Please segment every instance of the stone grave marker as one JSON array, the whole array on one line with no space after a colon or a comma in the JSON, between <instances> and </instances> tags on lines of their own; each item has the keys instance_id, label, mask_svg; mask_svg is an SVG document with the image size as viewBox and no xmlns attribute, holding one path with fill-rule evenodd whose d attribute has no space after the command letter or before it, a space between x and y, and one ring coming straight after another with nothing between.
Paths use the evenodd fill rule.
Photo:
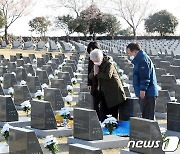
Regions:
<instances>
[{"instance_id":1,"label":"stone grave marker","mask_svg":"<svg viewBox=\"0 0 180 154\"><path fill-rule=\"evenodd\" d=\"M31 61L29 57L23 57L24 63L26 64L30 63L28 64L31 64Z\"/></svg>"},{"instance_id":2,"label":"stone grave marker","mask_svg":"<svg viewBox=\"0 0 180 154\"><path fill-rule=\"evenodd\" d=\"M9 96L1 96L0 94L0 103L1 101L0 106L0 120L1 122L5 122L18 121L18 114L13 101L11 97Z\"/></svg>"},{"instance_id":3,"label":"stone grave marker","mask_svg":"<svg viewBox=\"0 0 180 154\"><path fill-rule=\"evenodd\" d=\"M27 77L27 73L25 68L23 68L17 67L16 70L16 78L18 82L21 82L22 80L26 81Z\"/></svg>"},{"instance_id":4,"label":"stone grave marker","mask_svg":"<svg viewBox=\"0 0 180 154\"><path fill-rule=\"evenodd\" d=\"M23 50L33 50L34 49L33 44L33 42L29 41L28 42L24 42L24 46Z\"/></svg>"},{"instance_id":5,"label":"stone grave marker","mask_svg":"<svg viewBox=\"0 0 180 154\"><path fill-rule=\"evenodd\" d=\"M45 42L41 41L37 43L37 47L36 50L38 51L45 50Z\"/></svg>"},{"instance_id":6,"label":"stone grave marker","mask_svg":"<svg viewBox=\"0 0 180 154\"><path fill-rule=\"evenodd\" d=\"M41 67L46 64L44 58L37 58L37 67Z\"/></svg>"},{"instance_id":7,"label":"stone grave marker","mask_svg":"<svg viewBox=\"0 0 180 154\"><path fill-rule=\"evenodd\" d=\"M57 128L56 120L54 115L52 107L50 103L46 101L31 101L31 128L42 129L44 130L55 129Z\"/></svg>"},{"instance_id":8,"label":"stone grave marker","mask_svg":"<svg viewBox=\"0 0 180 154\"><path fill-rule=\"evenodd\" d=\"M67 85L72 85L71 80L71 78L69 72L59 72L58 75L58 79L64 79L66 81Z\"/></svg>"},{"instance_id":9,"label":"stone grave marker","mask_svg":"<svg viewBox=\"0 0 180 154\"><path fill-rule=\"evenodd\" d=\"M79 95L78 99L77 106L81 108L91 109L95 108L93 106L93 99L91 94L89 93L91 92L80 92Z\"/></svg>"},{"instance_id":10,"label":"stone grave marker","mask_svg":"<svg viewBox=\"0 0 180 154\"><path fill-rule=\"evenodd\" d=\"M10 55L10 62L15 62L17 59L15 55Z\"/></svg>"},{"instance_id":11,"label":"stone grave marker","mask_svg":"<svg viewBox=\"0 0 180 154\"><path fill-rule=\"evenodd\" d=\"M78 138L79 139L91 141L96 140L101 140L103 139L103 135L101 127L95 110L86 109L80 108L75 108L74 111L74 138Z\"/></svg>"},{"instance_id":12,"label":"stone grave marker","mask_svg":"<svg viewBox=\"0 0 180 154\"><path fill-rule=\"evenodd\" d=\"M13 41L12 44L12 49L17 49L22 47L21 43L18 41Z\"/></svg>"},{"instance_id":13,"label":"stone grave marker","mask_svg":"<svg viewBox=\"0 0 180 154\"><path fill-rule=\"evenodd\" d=\"M1 66L0 67L0 76L3 76L6 72L7 74L7 69L5 67Z\"/></svg>"},{"instance_id":14,"label":"stone grave marker","mask_svg":"<svg viewBox=\"0 0 180 154\"><path fill-rule=\"evenodd\" d=\"M43 71L36 71L36 76L38 76L39 80L41 85L45 83L48 85L49 85L49 81L47 73L45 70L41 70Z\"/></svg>"},{"instance_id":15,"label":"stone grave marker","mask_svg":"<svg viewBox=\"0 0 180 154\"><path fill-rule=\"evenodd\" d=\"M41 87L39 80L40 79L36 76L27 76L27 83L30 93L35 93L39 90L42 90Z\"/></svg>"},{"instance_id":16,"label":"stone grave marker","mask_svg":"<svg viewBox=\"0 0 180 154\"><path fill-rule=\"evenodd\" d=\"M10 73L5 73L3 77L4 77L3 85L3 89L7 89L11 87L12 87L17 84L16 77L15 78L14 74Z\"/></svg>"},{"instance_id":17,"label":"stone grave marker","mask_svg":"<svg viewBox=\"0 0 180 154\"><path fill-rule=\"evenodd\" d=\"M53 74L53 70L51 66L52 65L44 65L41 67L43 68L41 69L46 71L48 76L51 74Z\"/></svg>"},{"instance_id":18,"label":"stone grave marker","mask_svg":"<svg viewBox=\"0 0 180 154\"><path fill-rule=\"evenodd\" d=\"M23 68L24 64L24 60L22 59L17 59L16 63L17 61L17 67L18 67L22 66Z\"/></svg>"},{"instance_id":19,"label":"stone grave marker","mask_svg":"<svg viewBox=\"0 0 180 154\"><path fill-rule=\"evenodd\" d=\"M8 72L11 73L16 71L16 63L14 62L9 62L8 65Z\"/></svg>"},{"instance_id":20,"label":"stone grave marker","mask_svg":"<svg viewBox=\"0 0 180 154\"><path fill-rule=\"evenodd\" d=\"M29 73L33 76L35 76L35 73L32 65L30 64L24 64L24 68L26 69L27 74L29 74Z\"/></svg>"},{"instance_id":21,"label":"stone grave marker","mask_svg":"<svg viewBox=\"0 0 180 154\"><path fill-rule=\"evenodd\" d=\"M54 110L59 110L64 107L64 103L61 92L59 89L55 88L48 88L44 89L44 99L45 101L49 101L50 102L53 109Z\"/></svg>"},{"instance_id":22,"label":"stone grave marker","mask_svg":"<svg viewBox=\"0 0 180 154\"><path fill-rule=\"evenodd\" d=\"M68 66L63 66L62 68L62 72L69 72L71 78L75 77L74 76L72 67Z\"/></svg>"}]
</instances>

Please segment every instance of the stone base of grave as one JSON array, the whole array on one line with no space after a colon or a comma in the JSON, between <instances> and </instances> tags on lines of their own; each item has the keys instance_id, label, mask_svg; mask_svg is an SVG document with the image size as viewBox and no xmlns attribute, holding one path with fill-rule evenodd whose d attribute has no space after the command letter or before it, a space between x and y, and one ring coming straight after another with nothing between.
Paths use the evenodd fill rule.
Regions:
<instances>
[{"instance_id":1,"label":"stone base of grave","mask_svg":"<svg viewBox=\"0 0 180 154\"><path fill-rule=\"evenodd\" d=\"M128 149L121 149L120 154L140 154L132 151L131 151L127 148ZM176 150L175 152L165 152L165 154L179 154L180 152L180 150Z\"/></svg>"},{"instance_id":2,"label":"stone base of grave","mask_svg":"<svg viewBox=\"0 0 180 154\"><path fill-rule=\"evenodd\" d=\"M167 130L166 132L166 136L177 136L180 140L180 132L173 131Z\"/></svg>"},{"instance_id":3,"label":"stone base of grave","mask_svg":"<svg viewBox=\"0 0 180 154\"><path fill-rule=\"evenodd\" d=\"M80 87L78 86L74 86L73 89L74 92L78 92L79 94L80 90Z\"/></svg>"},{"instance_id":4,"label":"stone base of grave","mask_svg":"<svg viewBox=\"0 0 180 154\"><path fill-rule=\"evenodd\" d=\"M4 143L0 143L0 153L3 154L9 154L9 148L8 144Z\"/></svg>"},{"instance_id":5,"label":"stone base of grave","mask_svg":"<svg viewBox=\"0 0 180 154\"><path fill-rule=\"evenodd\" d=\"M59 127L56 129L46 130L42 130L34 128L32 128L29 126L28 126L25 128L33 130L33 132L34 130L37 136L38 137L43 138L49 135L53 135L55 137L66 137L64 136L68 137L66 136L71 136L73 133L72 129L70 129L63 127Z\"/></svg>"},{"instance_id":6,"label":"stone base of grave","mask_svg":"<svg viewBox=\"0 0 180 154\"><path fill-rule=\"evenodd\" d=\"M89 141L78 139L73 137L69 137L68 140L68 144L77 144L75 143L82 144L88 146L89 146L101 149L101 150L104 149L119 148L126 147L128 143L129 139L129 137L122 137L111 135L105 135L104 137L103 135L103 140Z\"/></svg>"},{"instance_id":7,"label":"stone base of grave","mask_svg":"<svg viewBox=\"0 0 180 154\"><path fill-rule=\"evenodd\" d=\"M155 112L155 116L156 118L167 119L167 113L165 113Z\"/></svg>"},{"instance_id":8,"label":"stone base of grave","mask_svg":"<svg viewBox=\"0 0 180 154\"><path fill-rule=\"evenodd\" d=\"M18 121L8 122L0 122L0 127L2 128L3 127L5 123L7 123L12 126L17 127L25 127L29 125L30 125L31 121L30 123L30 117L19 117L19 120Z\"/></svg>"}]
</instances>

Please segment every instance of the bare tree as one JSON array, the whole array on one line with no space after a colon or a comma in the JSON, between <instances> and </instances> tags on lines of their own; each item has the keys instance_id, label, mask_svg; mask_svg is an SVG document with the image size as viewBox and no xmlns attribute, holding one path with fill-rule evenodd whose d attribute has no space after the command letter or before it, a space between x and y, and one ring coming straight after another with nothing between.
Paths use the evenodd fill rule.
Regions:
<instances>
[{"instance_id":1,"label":"bare tree","mask_svg":"<svg viewBox=\"0 0 180 154\"><path fill-rule=\"evenodd\" d=\"M133 30L133 34L136 40L136 35L137 29L138 27L147 16L152 8L152 4L150 4L149 0L113 0L114 4L115 4L114 7L115 11L117 11L117 14L121 16L127 23L132 29Z\"/></svg>"},{"instance_id":2,"label":"bare tree","mask_svg":"<svg viewBox=\"0 0 180 154\"><path fill-rule=\"evenodd\" d=\"M4 27L5 39L5 40L8 44L8 29L16 20L24 15L27 15L29 11L32 7L33 5L34 7L35 1L33 0L0 0L0 10L1 10L3 15L6 20L6 22Z\"/></svg>"}]
</instances>

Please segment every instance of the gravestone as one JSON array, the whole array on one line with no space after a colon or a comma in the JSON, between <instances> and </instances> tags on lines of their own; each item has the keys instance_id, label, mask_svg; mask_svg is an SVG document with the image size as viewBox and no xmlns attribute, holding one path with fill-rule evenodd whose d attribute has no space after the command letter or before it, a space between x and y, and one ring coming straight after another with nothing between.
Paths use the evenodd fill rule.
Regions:
<instances>
[{"instance_id":1,"label":"gravestone","mask_svg":"<svg viewBox=\"0 0 180 154\"><path fill-rule=\"evenodd\" d=\"M46 64L44 58L37 58L37 67L41 67Z\"/></svg>"},{"instance_id":2,"label":"gravestone","mask_svg":"<svg viewBox=\"0 0 180 154\"><path fill-rule=\"evenodd\" d=\"M167 105L167 129L171 131L173 131L180 132L180 103L174 102L169 102Z\"/></svg>"},{"instance_id":3,"label":"gravestone","mask_svg":"<svg viewBox=\"0 0 180 154\"><path fill-rule=\"evenodd\" d=\"M29 89L30 93L35 93L39 90L42 90L41 87L39 80L40 79L36 76L27 76L27 85Z\"/></svg>"},{"instance_id":4,"label":"gravestone","mask_svg":"<svg viewBox=\"0 0 180 154\"><path fill-rule=\"evenodd\" d=\"M2 49L6 48L7 45L5 41L2 41L0 47Z\"/></svg>"},{"instance_id":5,"label":"gravestone","mask_svg":"<svg viewBox=\"0 0 180 154\"><path fill-rule=\"evenodd\" d=\"M129 121L131 116L132 118L133 116L137 117L141 117L142 114L140 108L139 103L139 99L137 98L131 98L127 97L127 100L121 103L119 109L119 119L123 121Z\"/></svg>"},{"instance_id":6,"label":"gravestone","mask_svg":"<svg viewBox=\"0 0 180 154\"><path fill-rule=\"evenodd\" d=\"M0 106L0 120L1 122L5 122L18 121L18 114L13 101L11 97L7 96L0 96L0 103L1 101Z\"/></svg>"},{"instance_id":7,"label":"gravestone","mask_svg":"<svg viewBox=\"0 0 180 154\"><path fill-rule=\"evenodd\" d=\"M36 58L35 54L29 54L29 57L32 63L33 59L37 59Z\"/></svg>"},{"instance_id":8,"label":"gravestone","mask_svg":"<svg viewBox=\"0 0 180 154\"><path fill-rule=\"evenodd\" d=\"M4 59L5 58L4 55L0 54L0 61Z\"/></svg>"},{"instance_id":9,"label":"gravestone","mask_svg":"<svg viewBox=\"0 0 180 154\"><path fill-rule=\"evenodd\" d=\"M28 129L16 127L12 127L14 128L10 128L9 145L9 153L14 154L43 154L43 152L40 145L36 135L34 131Z\"/></svg>"},{"instance_id":10,"label":"gravestone","mask_svg":"<svg viewBox=\"0 0 180 154\"><path fill-rule=\"evenodd\" d=\"M73 63L66 63L65 67L66 66L71 67L74 73L75 71L76 73L77 67L77 65Z\"/></svg>"},{"instance_id":11,"label":"gravestone","mask_svg":"<svg viewBox=\"0 0 180 154\"><path fill-rule=\"evenodd\" d=\"M48 62L47 65L50 65L52 67L53 71L57 69L58 66L55 62L54 64L51 60L51 62Z\"/></svg>"},{"instance_id":12,"label":"gravestone","mask_svg":"<svg viewBox=\"0 0 180 154\"><path fill-rule=\"evenodd\" d=\"M12 87L17 84L16 77L15 78L14 74L10 73L5 73L3 77L4 77L3 84L3 89L7 89L11 87Z\"/></svg>"},{"instance_id":13,"label":"gravestone","mask_svg":"<svg viewBox=\"0 0 180 154\"><path fill-rule=\"evenodd\" d=\"M8 65L8 72L11 73L16 71L16 63L14 62L9 62Z\"/></svg>"},{"instance_id":14,"label":"gravestone","mask_svg":"<svg viewBox=\"0 0 180 154\"><path fill-rule=\"evenodd\" d=\"M53 70L51 66L52 65L44 65L41 67L43 68L41 69L46 71L48 76L51 74L53 74Z\"/></svg>"},{"instance_id":15,"label":"gravestone","mask_svg":"<svg viewBox=\"0 0 180 154\"><path fill-rule=\"evenodd\" d=\"M30 63L28 64L31 64L31 61L29 57L23 57L24 63L26 64Z\"/></svg>"},{"instance_id":16,"label":"gravestone","mask_svg":"<svg viewBox=\"0 0 180 154\"><path fill-rule=\"evenodd\" d=\"M176 84L175 89L175 97L177 100L177 102L180 102L180 85L178 84Z\"/></svg>"},{"instance_id":17,"label":"gravestone","mask_svg":"<svg viewBox=\"0 0 180 154\"><path fill-rule=\"evenodd\" d=\"M10 62L15 62L17 59L15 55L10 55Z\"/></svg>"},{"instance_id":18,"label":"gravestone","mask_svg":"<svg viewBox=\"0 0 180 154\"><path fill-rule=\"evenodd\" d=\"M79 108L75 108L74 111L74 138L78 138L79 139L91 141L96 140L101 140L103 139L103 135L102 131L97 115L96 111L94 110Z\"/></svg>"},{"instance_id":19,"label":"gravestone","mask_svg":"<svg viewBox=\"0 0 180 154\"><path fill-rule=\"evenodd\" d=\"M180 72L179 74L180 70L180 66L172 66L171 64L170 69L170 74L175 75L176 78L179 79L180 79Z\"/></svg>"},{"instance_id":20,"label":"gravestone","mask_svg":"<svg viewBox=\"0 0 180 154\"><path fill-rule=\"evenodd\" d=\"M64 103L61 92L59 89L55 88L48 88L44 89L44 99L45 101L49 101L50 102L53 109L54 110L59 110L64 107Z\"/></svg>"},{"instance_id":21,"label":"gravestone","mask_svg":"<svg viewBox=\"0 0 180 154\"><path fill-rule=\"evenodd\" d=\"M28 42L24 42L24 46L23 50L33 50L34 46L33 48L33 42L29 41Z\"/></svg>"},{"instance_id":22,"label":"gravestone","mask_svg":"<svg viewBox=\"0 0 180 154\"><path fill-rule=\"evenodd\" d=\"M123 86L126 97L131 97L130 91L128 86Z\"/></svg>"},{"instance_id":23,"label":"gravestone","mask_svg":"<svg viewBox=\"0 0 180 154\"><path fill-rule=\"evenodd\" d=\"M65 52L70 52L71 50L70 46L64 41L61 41L60 43L62 47L64 53Z\"/></svg>"},{"instance_id":24,"label":"gravestone","mask_svg":"<svg viewBox=\"0 0 180 154\"><path fill-rule=\"evenodd\" d=\"M58 58L53 58L51 59L52 63L56 63L54 64L59 65L61 64Z\"/></svg>"},{"instance_id":25,"label":"gravestone","mask_svg":"<svg viewBox=\"0 0 180 154\"><path fill-rule=\"evenodd\" d=\"M47 54L43 54L42 57L42 59L43 57L46 64L50 59L48 55Z\"/></svg>"},{"instance_id":26,"label":"gravestone","mask_svg":"<svg viewBox=\"0 0 180 154\"><path fill-rule=\"evenodd\" d=\"M58 58L61 64L62 62L63 64L64 59L62 55L58 54L60 55L55 55L55 58Z\"/></svg>"},{"instance_id":27,"label":"gravestone","mask_svg":"<svg viewBox=\"0 0 180 154\"><path fill-rule=\"evenodd\" d=\"M27 77L27 73L25 68L23 68L17 67L16 70L16 78L18 82L21 82L22 80L26 81Z\"/></svg>"},{"instance_id":28,"label":"gravestone","mask_svg":"<svg viewBox=\"0 0 180 154\"><path fill-rule=\"evenodd\" d=\"M24 64L24 60L22 59L17 59L16 63L17 61L17 67L18 67L22 66L23 68Z\"/></svg>"},{"instance_id":29,"label":"gravestone","mask_svg":"<svg viewBox=\"0 0 180 154\"><path fill-rule=\"evenodd\" d=\"M50 45L49 51L51 52L55 51L59 51L58 50L57 46L55 42L51 40L49 43Z\"/></svg>"},{"instance_id":30,"label":"gravestone","mask_svg":"<svg viewBox=\"0 0 180 154\"><path fill-rule=\"evenodd\" d=\"M180 66L180 59L176 59L178 58L174 59L173 65L178 66Z\"/></svg>"},{"instance_id":31,"label":"gravestone","mask_svg":"<svg viewBox=\"0 0 180 154\"><path fill-rule=\"evenodd\" d=\"M151 142L156 141L160 141L160 146L157 148L143 148L145 147L139 148L131 146L130 146L129 150L135 152L139 153L154 154L163 154L164 152L162 150L162 142L163 142L160 130L157 122L152 120L145 119L141 118L133 117L130 120L130 141L149 141Z\"/></svg>"},{"instance_id":32,"label":"gravestone","mask_svg":"<svg viewBox=\"0 0 180 154\"><path fill-rule=\"evenodd\" d=\"M22 44L18 41L13 41L12 44L12 49L17 49L22 47Z\"/></svg>"},{"instance_id":33,"label":"gravestone","mask_svg":"<svg viewBox=\"0 0 180 154\"><path fill-rule=\"evenodd\" d=\"M26 69L27 74L29 74L29 73L33 76L35 76L35 73L32 65L30 64L24 64L24 68Z\"/></svg>"},{"instance_id":34,"label":"gravestone","mask_svg":"<svg viewBox=\"0 0 180 154\"><path fill-rule=\"evenodd\" d=\"M0 67L0 76L3 76L6 72L7 74L7 69L5 67L1 66Z\"/></svg>"},{"instance_id":35,"label":"gravestone","mask_svg":"<svg viewBox=\"0 0 180 154\"><path fill-rule=\"evenodd\" d=\"M71 78L75 77L74 76L73 72L72 67L67 66L63 66L62 68L62 72L69 72Z\"/></svg>"},{"instance_id":36,"label":"gravestone","mask_svg":"<svg viewBox=\"0 0 180 154\"><path fill-rule=\"evenodd\" d=\"M103 154L101 150L99 148L95 148L90 146L79 144L70 144L69 147L69 154Z\"/></svg>"},{"instance_id":37,"label":"gravestone","mask_svg":"<svg viewBox=\"0 0 180 154\"><path fill-rule=\"evenodd\" d=\"M45 70L41 70L43 71L36 71L36 76L38 76L39 80L41 85L45 83L48 85L49 85L49 81L47 73Z\"/></svg>"},{"instance_id":38,"label":"gravestone","mask_svg":"<svg viewBox=\"0 0 180 154\"><path fill-rule=\"evenodd\" d=\"M84 84L83 82L81 83L80 84L80 92L89 92L87 85L88 84Z\"/></svg>"},{"instance_id":39,"label":"gravestone","mask_svg":"<svg viewBox=\"0 0 180 154\"><path fill-rule=\"evenodd\" d=\"M42 41L41 41L37 43L37 47L36 50L38 51L45 50L45 43Z\"/></svg>"},{"instance_id":40,"label":"gravestone","mask_svg":"<svg viewBox=\"0 0 180 154\"><path fill-rule=\"evenodd\" d=\"M168 90L159 90L159 94L156 101L156 106L155 110L156 112L165 113L167 112L167 103L171 101L170 96Z\"/></svg>"},{"instance_id":41,"label":"gravestone","mask_svg":"<svg viewBox=\"0 0 180 154\"><path fill-rule=\"evenodd\" d=\"M174 75L162 75L161 78L161 86L163 90L168 90L170 92L175 91L176 79Z\"/></svg>"},{"instance_id":42,"label":"gravestone","mask_svg":"<svg viewBox=\"0 0 180 154\"><path fill-rule=\"evenodd\" d=\"M170 65L171 65L169 61L160 61L160 68L166 69L165 70L169 73L170 71Z\"/></svg>"},{"instance_id":43,"label":"gravestone","mask_svg":"<svg viewBox=\"0 0 180 154\"><path fill-rule=\"evenodd\" d=\"M64 79L67 85L71 85L72 83L71 82L71 78L69 72L59 72L58 75L58 79Z\"/></svg>"},{"instance_id":44,"label":"gravestone","mask_svg":"<svg viewBox=\"0 0 180 154\"><path fill-rule=\"evenodd\" d=\"M18 59L22 59L23 57L22 53L16 53L17 60Z\"/></svg>"},{"instance_id":45,"label":"gravestone","mask_svg":"<svg viewBox=\"0 0 180 154\"><path fill-rule=\"evenodd\" d=\"M28 85L18 85L14 86L14 103L17 105L22 105L20 104L27 100L31 100L32 99L31 96L29 89L27 86Z\"/></svg>"},{"instance_id":46,"label":"gravestone","mask_svg":"<svg viewBox=\"0 0 180 154\"><path fill-rule=\"evenodd\" d=\"M161 75L166 75L167 73L165 69L159 68L155 68L156 74L157 79L158 83L161 82Z\"/></svg>"},{"instance_id":47,"label":"gravestone","mask_svg":"<svg viewBox=\"0 0 180 154\"><path fill-rule=\"evenodd\" d=\"M91 96L90 92L80 92L79 95L77 105L77 107L89 109L93 109L94 108L93 103L92 94Z\"/></svg>"},{"instance_id":48,"label":"gravestone","mask_svg":"<svg viewBox=\"0 0 180 154\"><path fill-rule=\"evenodd\" d=\"M6 59L4 58L2 62L2 66L8 66L9 60L10 59Z\"/></svg>"},{"instance_id":49,"label":"gravestone","mask_svg":"<svg viewBox=\"0 0 180 154\"><path fill-rule=\"evenodd\" d=\"M50 103L46 101L31 101L31 128L42 129L44 130L55 129L57 128L56 120L54 115L52 107Z\"/></svg>"},{"instance_id":50,"label":"gravestone","mask_svg":"<svg viewBox=\"0 0 180 154\"><path fill-rule=\"evenodd\" d=\"M62 96L65 97L68 95L67 86L65 80L61 79L52 79L51 82L51 88L56 88L60 89Z\"/></svg>"}]
</instances>

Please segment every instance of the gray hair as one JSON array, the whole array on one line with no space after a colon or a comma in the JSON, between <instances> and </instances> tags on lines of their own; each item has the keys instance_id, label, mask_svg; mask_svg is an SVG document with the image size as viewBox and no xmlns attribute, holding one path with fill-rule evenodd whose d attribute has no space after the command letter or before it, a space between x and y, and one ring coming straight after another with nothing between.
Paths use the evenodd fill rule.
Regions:
<instances>
[{"instance_id":1,"label":"gray hair","mask_svg":"<svg viewBox=\"0 0 180 154\"><path fill-rule=\"evenodd\" d=\"M93 49L95 50L91 51L90 56L91 61L94 57L95 58L99 59L103 58L103 51L99 49Z\"/></svg>"}]
</instances>

